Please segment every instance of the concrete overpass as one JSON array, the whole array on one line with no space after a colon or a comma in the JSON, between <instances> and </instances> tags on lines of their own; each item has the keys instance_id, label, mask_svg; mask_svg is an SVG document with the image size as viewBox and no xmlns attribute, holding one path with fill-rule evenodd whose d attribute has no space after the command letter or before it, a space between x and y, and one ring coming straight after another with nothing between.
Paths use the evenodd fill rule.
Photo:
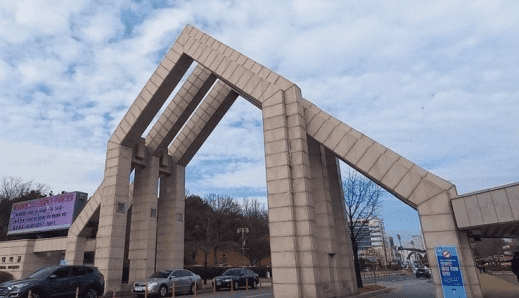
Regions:
<instances>
[{"instance_id":1,"label":"concrete overpass","mask_svg":"<svg viewBox=\"0 0 519 298\"><path fill-rule=\"evenodd\" d=\"M451 202L457 225L460 230L468 230L470 235L479 236L483 238L514 238L518 236L519 228L519 183L514 183L506 185L479 191L461 195L452 199Z\"/></svg>"}]
</instances>

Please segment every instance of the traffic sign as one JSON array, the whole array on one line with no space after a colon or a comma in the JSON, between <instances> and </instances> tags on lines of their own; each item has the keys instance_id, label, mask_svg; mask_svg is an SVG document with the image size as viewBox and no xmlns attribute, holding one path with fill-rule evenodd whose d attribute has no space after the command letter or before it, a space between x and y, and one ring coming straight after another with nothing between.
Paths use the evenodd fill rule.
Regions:
<instances>
[{"instance_id":1,"label":"traffic sign","mask_svg":"<svg viewBox=\"0 0 519 298\"><path fill-rule=\"evenodd\" d=\"M443 246L441 247L435 247L435 251L437 258L439 271L442 284L443 294L444 292L444 298L466 298L466 296L461 269L459 263L456 247L452 246Z\"/></svg>"}]
</instances>

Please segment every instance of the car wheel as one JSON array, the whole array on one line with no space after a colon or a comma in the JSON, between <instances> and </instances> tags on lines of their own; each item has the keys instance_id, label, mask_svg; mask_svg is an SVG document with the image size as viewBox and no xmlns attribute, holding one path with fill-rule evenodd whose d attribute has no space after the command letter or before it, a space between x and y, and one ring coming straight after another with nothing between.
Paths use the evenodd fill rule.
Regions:
<instances>
[{"instance_id":1,"label":"car wheel","mask_svg":"<svg viewBox=\"0 0 519 298\"><path fill-rule=\"evenodd\" d=\"M220 286L215 286L215 290L218 291L220 291Z\"/></svg>"},{"instance_id":2,"label":"car wheel","mask_svg":"<svg viewBox=\"0 0 519 298\"><path fill-rule=\"evenodd\" d=\"M195 294L196 291L197 293L197 284L195 283L194 282L191 286L190 290L190 294Z\"/></svg>"},{"instance_id":3,"label":"car wheel","mask_svg":"<svg viewBox=\"0 0 519 298\"><path fill-rule=\"evenodd\" d=\"M42 298L43 296L38 292L31 292L31 296L27 298Z\"/></svg>"},{"instance_id":4,"label":"car wheel","mask_svg":"<svg viewBox=\"0 0 519 298\"><path fill-rule=\"evenodd\" d=\"M96 290L92 288L90 288L86 293L85 297L88 298L97 298L98 296L97 290Z\"/></svg>"},{"instance_id":5,"label":"car wheel","mask_svg":"<svg viewBox=\"0 0 519 298\"><path fill-rule=\"evenodd\" d=\"M163 285L161 285L159 289L159 293L160 297L166 297L168 293L168 291L167 286Z\"/></svg>"},{"instance_id":6,"label":"car wheel","mask_svg":"<svg viewBox=\"0 0 519 298\"><path fill-rule=\"evenodd\" d=\"M234 290L238 290L239 289L239 285L237 281L235 282L234 283Z\"/></svg>"},{"instance_id":7,"label":"car wheel","mask_svg":"<svg viewBox=\"0 0 519 298\"><path fill-rule=\"evenodd\" d=\"M257 288L257 281L255 280L253 280L252 284L252 288L255 289Z\"/></svg>"}]
</instances>

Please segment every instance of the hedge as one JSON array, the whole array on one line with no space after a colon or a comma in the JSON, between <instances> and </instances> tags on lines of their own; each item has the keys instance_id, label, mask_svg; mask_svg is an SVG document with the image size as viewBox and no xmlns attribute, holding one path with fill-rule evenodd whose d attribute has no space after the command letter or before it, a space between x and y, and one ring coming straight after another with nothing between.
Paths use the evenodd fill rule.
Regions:
<instances>
[{"instance_id":1,"label":"hedge","mask_svg":"<svg viewBox=\"0 0 519 298\"><path fill-rule=\"evenodd\" d=\"M0 272L0 283L2 283L6 281L9 281L14 279L14 276L11 274L7 272L1 271Z\"/></svg>"}]
</instances>

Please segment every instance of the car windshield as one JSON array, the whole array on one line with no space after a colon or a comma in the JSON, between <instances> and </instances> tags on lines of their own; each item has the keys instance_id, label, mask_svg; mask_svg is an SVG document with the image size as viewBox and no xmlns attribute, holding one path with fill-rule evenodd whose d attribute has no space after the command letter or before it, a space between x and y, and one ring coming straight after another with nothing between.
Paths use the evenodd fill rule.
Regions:
<instances>
[{"instance_id":1,"label":"car windshield","mask_svg":"<svg viewBox=\"0 0 519 298\"><path fill-rule=\"evenodd\" d=\"M27 277L30 278L37 279L46 277L53 273L56 269L56 267L44 267L39 269Z\"/></svg>"},{"instance_id":2,"label":"car windshield","mask_svg":"<svg viewBox=\"0 0 519 298\"><path fill-rule=\"evenodd\" d=\"M235 276L240 275L238 271L239 270L228 270L223 274L221 275L226 276Z\"/></svg>"},{"instance_id":3,"label":"car windshield","mask_svg":"<svg viewBox=\"0 0 519 298\"><path fill-rule=\"evenodd\" d=\"M166 278L170 275L171 271L158 271L160 272L156 272L151 275L150 278Z\"/></svg>"}]
</instances>

